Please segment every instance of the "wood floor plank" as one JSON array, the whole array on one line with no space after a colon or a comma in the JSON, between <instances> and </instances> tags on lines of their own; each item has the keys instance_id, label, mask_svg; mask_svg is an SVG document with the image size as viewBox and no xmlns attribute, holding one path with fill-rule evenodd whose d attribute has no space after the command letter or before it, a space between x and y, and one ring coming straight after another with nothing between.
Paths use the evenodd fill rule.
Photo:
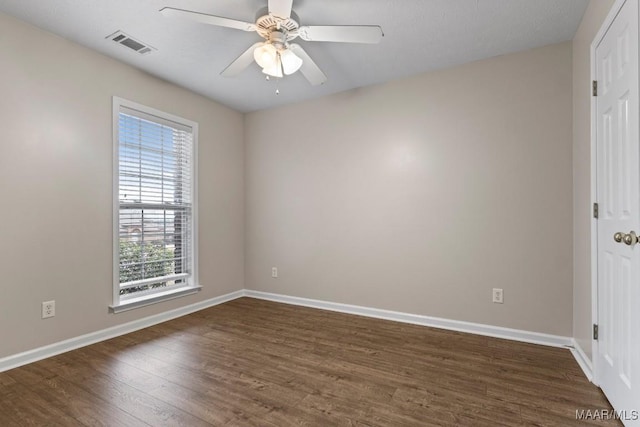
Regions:
<instances>
[{"instance_id":1,"label":"wood floor plank","mask_svg":"<svg viewBox=\"0 0 640 427\"><path fill-rule=\"evenodd\" d=\"M166 399L171 398L176 388L188 390L205 401L207 406L216 407L215 415L226 418L225 422L240 415L247 415L251 416L263 414L282 404L295 404L306 395L284 388L273 382L266 383L248 375L233 375L232 371L222 370L216 367L203 366L197 361L193 364L176 363L169 357L169 361L161 360L162 354L167 355L167 351L149 351L145 352L129 349L129 351L116 354L116 358L132 368L142 372L147 372L167 380L169 384L161 388L150 391L153 396ZM188 392L181 390L179 396Z\"/></svg>"},{"instance_id":2,"label":"wood floor plank","mask_svg":"<svg viewBox=\"0 0 640 427\"><path fill-rule=\"evenodd\" d=\"M0 425L7 427L40 426L69 426L82 425L79 421L69 414L66 408L58 408L52 401L36 391L37 387L33 384L30 390L24 386L20 385L21 389L19 396L9 399L6 398L0 399Z\"/></svg>"},{"instance_id":3,"label":"wood floor plank","mask_svg":"<svg viewBox=\"0 0 640 427\"><path fill-rule=\"evenodd\" d=\"M47 412L51 411L50 419L57 421L56 409L65 413L65 418L72 417L76 425L99 426L146 426L151 425L133 416L117 406L110 404L107 400L100 398L71 382L61 377L52 377L32 387L32 392L45 401L41 406Z\"/></svg>"},{"instance_id":4,"label":"wood floor plank","mask_svg":"<svg viewBox=\"0 0 640 427\"><path fill-rule=\"evenodd\" d=\"M620 426L618 421L576 421L576 409L611 409L600 390L588 382L568 350L541 346L246 298L242 298L142 330L15 369L0 374L0 426L48 425L197 426L452 426L554 426L587 425Z\"/></svg>"}]
</instances>

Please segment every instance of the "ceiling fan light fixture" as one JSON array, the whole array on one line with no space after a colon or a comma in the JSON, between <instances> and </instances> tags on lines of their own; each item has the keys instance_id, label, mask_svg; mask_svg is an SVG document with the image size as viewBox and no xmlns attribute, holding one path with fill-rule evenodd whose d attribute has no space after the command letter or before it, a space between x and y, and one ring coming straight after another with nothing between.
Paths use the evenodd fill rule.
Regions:
<instances>
[{"instance_id":1,"label":"ceiling fan light fixture","mask_svg":"<svg viewBox=\"0 0 640 427\"><path fill-rule=\"evenodd\" d=\"M327 81L327 77L301 46L290 42L297 38L311 42L329 42L378 44L384 35L381 27L377 25L322 25L300 26L297 15L292 10L293 2L302 0L267 0L267 6L258 12L255 23L240 21L235 19L171 7L163 7L160 12L166 16L187 18L200 23L250 32L255 32L265 41L259 41L248 48L220 73L228 78L237 75L255 61L266 75L281 78L284 74L289 75L300 70L304 77L314 86L320 85Z\"/></svg>"},{"instance_id":2,"label":"ceiling fan light fixture","mask_svg":"<svg viewBox=\"0 0 640 427\"><path fill-rule=\"evenodd\" d=\"M258 47L254 51L254 60L260 67L264 69L273 67L277 61L277 56L278 56L276 48L272 44L268 43L264 43L264 44Z\"/></svg>"},{"instance_id":3,"label":"ceiling fan light fixture","mask_svg":"<svg viewBox=\"0 0 640 427\"><path fill-rule=\"evenodd\" d=\"M283 76L282 62L281 61L280 56L281 55L276 52L276 60L271 66L263 68L262 72L268 75L273 77L282 78Z\"/></svg>"},{"instance_id":4,"label":"ceiling fan light fixture","mask_svg":"<svg viewBox=\"0 0 640 427\"><path fill-rule=\"evenodd\" d=\"M289 75L294 73L299 70L303 63L303 60L294 53L288 48L280 52L280 56L284 73L284 74Z\"/></svg>"}]
</instances>

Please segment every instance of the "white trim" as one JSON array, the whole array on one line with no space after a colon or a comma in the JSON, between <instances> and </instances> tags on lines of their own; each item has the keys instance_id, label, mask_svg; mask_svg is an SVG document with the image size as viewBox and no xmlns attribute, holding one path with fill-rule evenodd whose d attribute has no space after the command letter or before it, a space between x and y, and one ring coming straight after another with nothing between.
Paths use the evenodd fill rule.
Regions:
<instances>
[{"instance_id":1,"label":"white trim","mask_svg":"<svg viewBox=\"0 0 640 427\"><path fill-rule=\"evenodd\" d=\"M544 345L554 347L569 347L573 345L573 339L569 337L527 331L469 322L453 320L394 311L317 300L251 290L245 290L244 295L248 297L294 305L309 307L388 320L462 332L511 340Z\"/></svg>"},{"instance_id":2,"label":"white trim","mask_svg":"<svg viewBox=\"0 0 640 427\"><path fill-rule=\"evenodd\" d=\"M113 96L114 108L114 112L119 113L121 106L134 111L148 114L149 115L185 126L192 128L194 135L197 131L198 123L188 119L163 111L132 101L117 96ZM117 122L114 127L117 129Z\"/></svg>"},{"instance_id":3,"label":"white trim","mask_svg":"<svg viewBox=\"0 0 640 427\"><path fill-rule=\"evenodd\" d=\"M161 323L201 310L227 302L244 296L244 289L234 292L154 315L98 331L90 333L10 356L0 359L0 372L1 372L34 362L92 344L126 334Z\"/></svg>"},{"instance_id":4,"label":"white trim","mask_svg":"<svg viewBox=\"0 0 640 427\"><path fill-rule=\"evenodd\" d=\"M113 146L112 173L112 228L112 255L113 259L112 276L113 288L112 303L109 307L111 313L117 313L195 293L201 289L199 284L198 243L198 141L199 127L198 123L178 116L119 97L113 95L112 102L112 115L113 127L112 142ZM119 115L124 110L157 122L181 129L187 129L191 132L192 138L191 162L192 168L191 185L192 203L191 210L190 269L189 289L182 288L165 292L151 293L135 298L135 302L122 300L120 296L119 269L119 215L120 211L119 194Z\"/></svg>"},{"instance_id":5,"label":"white trim","mask_svg":"<svg viewBox=\"0 0 640 427\"><path fill-rule=\"evenodd\" d=\"M573 343L571 348L570 346L570 350L576 361L589 381L593 382L593 366L591 361L586 354L582 348L575 339L572 339Z\"/></svg>"},{"instance_id":6,"label":"white trim","mask_svg":"<svg viewBox=\"0 0 640 427\"><path fill-rule=\"evenodd\" d=\"M199 286L186 286L176 289L172 289L165 292L157 293L157 292L150 295L145 295L121 301L117 306L109 306L110 313L118 313L146 306L151 305L186 296L198 293L203 289Z\"/></svg>"},{"instance_id":7,"label":"white trim","mask_svg":"<svg viewBox=\"0 0 640 427\"><path fill-rule=\"evenodd\" d=\"M187 121L192 127L192 140L193 146L191 155L192 173L191 181L192 187L192 222L191 239L192 273L192 286L196 288L200 287L199 276L199 252L198 248L199 236L199 217L198 213L199 209L198 180L198 159L199 123L192 121Z\"/></svg>"},{"instance_id":8,"label":"white trim","mask_svg":"<svg viewBox=\"0 0 640 427\"><path fill-rule=\"evenodd\" d=\"M119 304L119 287L115 286L115 282L119 280L119 239L116 232L119 228L119 120L115 119L119 117L120 107L122 103L122 99L114 96L112 99L112 160L112 304Z\"/></svg>"},{"instance_id":9,"label":"white trim","mask_svg":"<svg viewBox=\"0 0 640 427\"><path fill-rule=\"evenodd\" d=\"M593 54L597 45L601 42L609 28L614 21L619 12L625 4L627 0L616 0L614 4L611 7L607 16L604 20L598 32L595 36L593 41L591 44L592 54ZM595 66L594 55L592 55L592 65Z\"/></svg>"},{"instance_id":10,"label":"white trim","mask_svg":"<svg viewBox=\"0 0 640 427\"><path fill-rule=\"evenodd\" d=\"M591 241L591 324L597 324L598 314L598 295L597 297L598 271L597 240L597 219L591 215L590 223ZM591 142L590 154L591 160L590 170L591 199L592 205L598 202L597 195L597 130L596 126L597 120L596 101L595 97L591 96L591 132L590 136ZM595 47L592 43L590 56L591 58L591 81L596 80ZM597 378L597 370L594 356L594 362L592 372L592 382L598 385ZM595 357L598 351L597 340L592 340L592 353ZM592 325L589 325L590 330Z\"/></svg>"},{"instance_id":11,"label":"white trim","mask_svg":"<svg viewBox=\"0 0 640 427\"><path fill-rule=\"evenodd\" d=\"M582 349L573 338L488 325L373 308L283 295L244 289L176 309L59 342L0 359L0 372L8 370L102 341L130 333L242 297L247 297L362 316L474 334L548 346L568 348L589 380L593 382L593 371L591 362Z\"/></svg>"},{"instance_id":12,"label":"white trim","mask_svg":"<svg viewBox=\"0 0 640 427\"><path fill-rule=\"evenodd\" d=\"M598 269L597 246L597 221L591 214L591 280L592 324L598 324ZM616 0L590 46L590 55L591 81L597 80L596 57L596 49L602 40L621 9L627 0ZM597 195L597 112L596 97L591 96L591 163L590 167L591 179L591 198L592 204L598 202ZM592 374L590 379L595 385L599 385L597 356L599 353L598 340L592 340L592 356L593 361L591 370ZM590 88L585 88L585 90L590 90Z\"/></svg>"}]
</instances>

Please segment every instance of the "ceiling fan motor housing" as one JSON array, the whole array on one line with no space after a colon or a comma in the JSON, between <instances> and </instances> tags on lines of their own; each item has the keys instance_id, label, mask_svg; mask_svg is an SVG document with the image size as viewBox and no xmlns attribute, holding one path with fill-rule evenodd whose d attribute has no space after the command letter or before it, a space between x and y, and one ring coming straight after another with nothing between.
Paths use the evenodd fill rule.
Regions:
<instances>
[{"instance_id":1,"label":"ceiling fan motor housing","mask_svg":"<svg viewBox=\"0 0 640 427\"><path fill-rule=\"evenodd\" d=\"M276 36L274 41L271 33L278 33L283 34L284 38L280 43L284 43L297 37L296 31L299 28L298 17L292 10L290 18L282 18L268 13L268 9L265 8L258 12L258 16L256 19L256 31L264 38L274 43L282 38L282 36Z\"/></svg>"},{"instance_id":2,"label":"ceiling fan motor housing","mask_svg":"<svg viewBox=\"0 0 640 427\"><path fill-rule=\"evenodd\" d=\"M287 48L288 33L278 30L272 30L269 36L268 40L276 49L281 50Z\"/></svg>"}]
</instances>

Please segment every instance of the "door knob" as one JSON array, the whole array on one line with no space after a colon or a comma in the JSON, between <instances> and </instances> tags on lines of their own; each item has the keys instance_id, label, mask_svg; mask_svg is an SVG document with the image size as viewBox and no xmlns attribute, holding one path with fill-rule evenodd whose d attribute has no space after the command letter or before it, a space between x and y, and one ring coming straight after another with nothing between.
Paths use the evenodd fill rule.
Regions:
<instances>
[{"instance_id":1,"label":"door knob","mask_svg":"<svg viewBox=\"0 0 640 427\"><path fill-rule=\"evenodd\" d=\"M638 243L638 237L634 231L632 231L628 234L625 234L623 238L624 243L629 246L632 246Z\"/></svg>"},{"instance_id":2,"label":"door knob","mask_svg":"<svg viewBox=\"0 0 640 427\"><path fill-rule=\"evenodd\" d=\"M613 237L615 241L619 243L622 242L623 238L624 238L625 234L621 232L616 232Z\"/></svg>"}]
</instances>

